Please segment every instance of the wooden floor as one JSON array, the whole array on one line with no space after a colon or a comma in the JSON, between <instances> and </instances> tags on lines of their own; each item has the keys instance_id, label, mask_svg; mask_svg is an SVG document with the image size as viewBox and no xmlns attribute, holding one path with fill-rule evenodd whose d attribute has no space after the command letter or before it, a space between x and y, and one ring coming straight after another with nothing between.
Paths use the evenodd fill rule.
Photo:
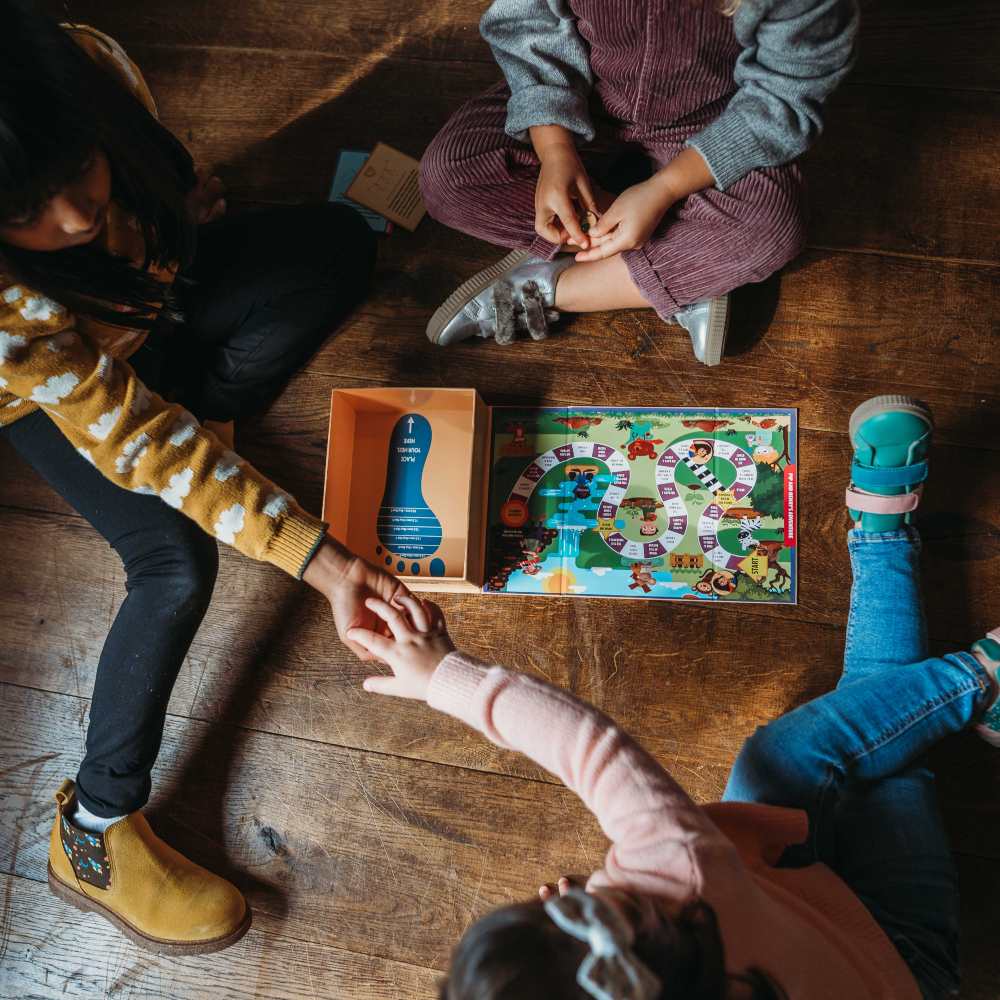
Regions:
<instances>
[{"instance_id":1,"label":"wooden floor","mask_svg":"<svg viewBox=\"0 0 1000 1000\"><path fill-rule=\"evenodd\" d=\"M319 508L327 405L331 388L368 385L475 385L491 403L797 405L801 423L801 603L796 609L466 597L443 601L457 640L475 652L563 683L623 721L700 801L718 797L738 746L754 727L830 687L838 675L849 587L842 494L847 459L846 418L858 401L883 390L918 394L934 405L939 425L924 519L930 634L939 651L967 643L999 622L1000 336L997 287L1000 240L1000 14L993 0L866 2L860 64L831 103L828 132L806 161L814 212L808 251L778 279L738 293L733 355L714 372L693 364L684 336L648 315L633 313L576 318L547 343L436 349L422 338L427 315L453 286L499 254L427 220L413 236L399 231L384 244L375 292L263 419L241 429L241 450L313 509ZM599 831L572 796L537 769L416 704L376 700L359 689L364 670L339 645L322 601L278 572L225 551L219 589L174 691L150 812L156 828L190 855L235 879L252 901L256 923L244 942L219 956L166 961L141 954L96 917L83 917L50 897L43 879L53 790L80 760L96 660L122 592L122 569L97 534L6 450L0 453L0 550L5 563L0 607L0 998L430 998L452 944L471 920L499 903L528 896L541 879L593 869L604 847ZM339 147L386 141L417 156L449 113L499 75L475 27L486 0L366 0L360 5L311 0L149 1L89 0L72 4L72 14L116 35L146 72L166 121L204 163L215 164L239 203L323 200ZM934 761L963 877L967 999L1000 998L1000 962L995 933L1000 895L1000 756L964 735L943 746Z\"/></svg>"}]
</instances>

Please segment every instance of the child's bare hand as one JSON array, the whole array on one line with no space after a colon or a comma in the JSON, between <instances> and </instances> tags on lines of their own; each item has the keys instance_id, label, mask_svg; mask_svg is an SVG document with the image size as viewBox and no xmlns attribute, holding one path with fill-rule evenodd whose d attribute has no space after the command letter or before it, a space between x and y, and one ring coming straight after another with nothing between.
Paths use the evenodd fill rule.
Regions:
<instances>
[{"instance_id":1,"label":"child's bare hand","mask_svg":"<svg viewBox=\"0 0 1000 1000\"><path fill-rule=\"evenodd\" d=\"M576 254L575 259L579 262L601 260L646 244L675 199L671 192L655 177L627 189L619 195L589 232L592 246Z\"/></svg>"},{"instance_id":2,"label":"child's bare hand","mask_svg":"<svg viewBox=\"0 0 1000 1000\"><path fill-rule=\"evenodd\" d=\"M365 679L363 686L366 691L425 701L432 675L443 658L456 648L447 633L442 612L436 604L407 594L398 596L392 604L377 598L369 598L364 604L388 626L391 638L367 629L353 628L346 634L349 639L389 666L393 672L392 676L373 676Z\"/></svg>"},{"instance_id":3,"label":"child's bare hand","mask_svg":"<svg viewBox=\"0 0 1000 1000\"><path fill-rule=\"evenodd\" d=\"M553 244L572 244L585 249L591 246L588 234L582 227L580 216L589 213L595 222L599 214L590 179L574 145L570 142L551 145L541 156L541 168L535 191L535 229L538 234Z\"/></svg>"}]
</instances>

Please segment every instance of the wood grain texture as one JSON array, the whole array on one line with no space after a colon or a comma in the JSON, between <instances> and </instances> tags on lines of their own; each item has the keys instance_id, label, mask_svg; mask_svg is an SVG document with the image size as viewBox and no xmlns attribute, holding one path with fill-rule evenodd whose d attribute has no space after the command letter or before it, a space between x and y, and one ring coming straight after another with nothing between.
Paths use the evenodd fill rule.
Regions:
<instances>
[{"instance_id":1,"label":"wood grain texture","mask_svg":"<svg viewBox=\"0 0 1000 1000\"><path fill-rule=\"evenodd\" d=\"M472 385L493 404L796 405L802 426L802 601L798 609L744 609L558 599L447 597L442 600L458 642L477 654L544 676L592 700L638 736L700 802L719 797L731 760L754 727L832 686L839 671L849 586L842 493L849 450L844 431L852 407L877 392L902 391L928 399L939 421L922 521L932 652L953 649L995 625L1000 539L994 508L1000 419L997 287L1000 185L998 10L993 0L864 0L860 60L851 81L833 98L825 136L804 162L812 193L811 249L780 277L736 294L730 357L712 373L692 362L685 334L641 312L575 317L544 345L431 347L422 336L427 317L454 286L501 253L429 221L384 241L373 294L265 416L240 427L239 450L315 509L319 504L329 391L338 385ZM470 919L501 902L530 895L539 880L598 864L605 841L577 801L534 766L414 703L377 700L359 690L366 671L337 642L323 601L282 574L224 549L217 593L174 691L151 812L154 824L177 846L242 885L258 913L253 932L236 949L203 959L157 960L136 951L103 922L60 905L41 884L53 789L80 761L94 667L125 582L117 559L97 535L0 442L0 524L5 573L0 608L0 893L0 998L97 997L428 998L451 945ZM387 141L417 157L453 109L500 76L475 27L486 0L366 0L360 7L317 0L258 0L137 4L121 0L72 0L70 15L119 37L149 77L167 124L229 181L234 203L324 200L338 148ZM961 857L967 1000L996 1000L995 904L1000 757L964 734L933 754L946 820Z\"/></svg>"},{"instance_id":2,"label":"wood grain texture","mask_svg":"<svg viewBox=\"0 0 1000 1000\"><path fill-rule=\"evenodd\" d=\"M170 4L136 4L127 0L72 0L69 9L74 19L85 23L113 25L118 38L126 45L143 44L170 47L234 48L352 55L357 58L383 56L406 44L411 57L432 61L493 62L477 27L487 0L429 0L403 6L390 0L366 0L361 18L356 7L317 0L286 0L282 5L284 16L276 18L274 0L214 0L211 18L203 17L204 6L197 0L178 0ZM851 78L857 82L924 87L932 86L990 90L1000 89L1000 61L996 60L1000 15L991 0L968 0L945 6L934 0L863 0L858 63ZM58 14L62 5L54 2L51 6Z\"/></svg>"},{"instance_id":3,"label":"wood grain texture","mask_svg":"<svg viewBox=\"0 0 1000 1000\"><path fill-rule=\"evenodd\" d=\"M0 874L0 1000L74 1000L99 996L112 1000L236 1000L299 1000L306 997L328 1000L435 1000L436 974L430 970L259 931L256 927L234 948L213 956L163 959L141 952L99 918L84 917L55 899L42 884L27 879ZM963 963L966 969L962 1000L996 1000L1000 970L993 931L995 898L1000 889L996 866L975 857L958 856L962 887Z\"/></svg>"},{"instance_id":4,"label":"wood grain texture","mask_svg":"<svg viewBox=\"0 0 1000 1000\"><path fill-rule=\"evenodd\" d=\"M606 842L580 802L567 790L539 782L390 757L204 723L170 719L167 726L149 812L154 829L193 858L231 876L249 897L258 932L428 968L443 969L450 949L470 920L502 902L531 897L539 884L564 872L589 872L600 865ZM48 832L53 813L52 793L77 758L78 699L4 686L4 727L0 735L0 773L4 774L4 794L0 800L0 872L39 880L44 877Z\"/></svg>"},{"instance_id":5,"label":"wood grain texture","mask_svg":"<svg viewBox=\"0 0 1000 1000\"><path fill-rule=\"evenodd\" d=\"M74 17L114 29L148 77L165 123L187 142L199 161L216 165L236 197L290 202L324 198L340 146L367 148L383 140L416 157L459 104L500 78L476 27L481 3L439 2L404 8L378 1L367 20L357 18L353 7L310 2L288 4L286 18L274 18L274 3L237 4L229 0L207 19L185 9L200 5L75 4ZM861 39L862 62L855 76L830 101L826 134L804 161L816 211L810 233L811 245L995 263L1000 255L1000 221L981 207L1000 202L1000 139L992 125L1000 115L997 79L996 11L983 1L964 5L959 16L897 2L869 7L872 34ZM918 66L923 87L884 85L914 80ZM970 44L970 31L981 31L986 44ZM434 60L433 87L428 87L428 60Z\"/></svg>"},{"instance_id":6,"label":"wood grain texture","mask_svg":"<svg viewBox=\"0 0 1000 1000\"><path fill-rule=\"evenodd\" d=\"M218 1000L299 1000L318 997L332 1000L437 1000L435 971L323 945L309 939L298 940L253 928L238 946L211 956L161 958L141 951L100 918L80 914L51 895L46 886L30 879L1 875L0 886L0 1000L57 1000L98 997L120 1000Z\"/></svg>"},{"instance_id":7,"label":"wood grain texture","mask_svg":"<svg viewBox=\"0 0 1000 1000\"><path fill-rule=\"evenodd\" d=\"M139 44L131 47L159 100L162 119L186 141L199 161L215 164L237 198L295 202L325 197L339 147L369 148L382 140L417 158L452 112L499 77L489 63L442 63L435 67L433 88L427 88L427 61L408 57L405 44L388 56L366 63L353 57L225 49L177 51ZM806 158L805 169L818 203L831 196L838 215L819 214L809 236L811 244L980 261L996 261L1000 221L976 208L996 201L1000 181L990 167L1000 151L993 123L1000 112L1000 96L986 92L930 91L857 84L846 86L830 101L828 134ZM379 107L377 115L358 115L358 108ZM977 186L966 188L965 177L973 178Z\"/></svg>"},{"instance_id":8,"label":"wood grain texture","mask_svg":"<svg viewBox=\"0 0 1000 1000\"><path fill-rule=\"evenodd\" d=\"M1000 438L1000 312L995 271L986 268L874 255L809 252L779 278L737 291L724 378L694 362L686 333L643 311L569 317L550 339L538 345L527 340L506 348L484 340L443 349L428 343L422 331L431 312L461 281L498 257L494 249L426 222L416 234L396 233L383 245L371 296L328 341L266 419L245 425L239 438L268 471L312 505L318 504L329 390L340 385L459 385L476 387L490 404L592 404L739 406L751 399L761 404L798 406L802 431L828 431L842 437L855 404L888 388L922 397L935 409L937 442L995 449ZM0 478L0 505L67 512L69 508L12 456L0 440L0 459L11 472ZM286 451L295 462L279 461Z\"/></svg>"},{"instance_id":9,"label":"wood grain texture","mask_svg":"<svg viewBox=\"0 0 1000 1000\"><path fill-rule=\"evenodd\" d=\"M556 598L450 596L441 599L457 643L485 659L535 673L586 698L623 723L702 801L720 797L728 769L745 738L766 721L831 688L839 676L850 579L839 506L844 460L841 443L818 435L802 466L804 497L829 496L831 516L803 507L802 602L797 608L714 607ZM360 690L369 669L356 661L336 639L327 609L320 598L271 567L253 564L224 548L219 586L171 704L173 714L381 753L551 781L527 761L473 738L459 723L408 702L386 703ZM0 628L7 639L0 661L0 681L88 698L106 619L80 629L79 606L64 603L64 591L50 569L33 557L31 542L43 530L84 593L97 592L119 573L112 555L97 552L87 528L76 519L7 512L8 568L37 614L28 620L18 606L0 602ZM974 525L975 512L945 510L928 518L943 534L928 529L926 588L934 653L965 647L995 623L990 588L966 587L964 580L996 577L996 556L979 551L985 539L958 534L956 525ZM955 804L967 810L985 802L977 782ZM942 454L957 470L976 461L953 449ZM987 755L976 770L985 778L1000 771ZM946 493L928 497L929 504L953 499ZM107 591L112 602L122 596L120 585Z\"/></svg>"}]
</instances>

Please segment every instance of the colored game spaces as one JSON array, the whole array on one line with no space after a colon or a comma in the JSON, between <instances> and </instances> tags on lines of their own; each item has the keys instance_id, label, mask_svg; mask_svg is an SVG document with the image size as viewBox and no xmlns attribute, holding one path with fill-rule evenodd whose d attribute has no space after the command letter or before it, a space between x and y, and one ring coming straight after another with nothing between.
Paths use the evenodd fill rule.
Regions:
<instances>
[{"instance_id":1,"label":"colored game spaces","mask_svg":"<svg viewBox=\"0 0 1000 1000\"><path fill-rule=\"evenodd\" d=\"M493 413L493 447L485 590L495 592L795 603L796 489L796 414L794 410L576 409L495 409Z\"/></svg>"}]
</instances>

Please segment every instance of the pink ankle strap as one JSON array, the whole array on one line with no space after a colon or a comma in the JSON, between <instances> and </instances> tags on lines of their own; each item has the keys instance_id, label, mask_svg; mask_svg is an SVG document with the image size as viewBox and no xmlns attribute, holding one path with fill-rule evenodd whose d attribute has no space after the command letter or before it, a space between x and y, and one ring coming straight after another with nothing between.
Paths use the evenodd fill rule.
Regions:
<instances>
[{"instance_id":1,"label":"pink ankle strap","mask_svg":"<svg viewBox=\"0 0 1000 1000\"><path fill-rule=\"evenodd\" d=\"M846 491L846 502L849 509L867 513L880 514L899 514L911 512L916 509L919 503L921 491L919 487L914 492L892 496L883 496L860 491L854 487L849 487Z\"/></svg>"},{"instance_id":2,"label":"pink ankle strap","mask_svg":"<svg viewBox=\"0 0 1000 1000\"><path fill-rule=\"evenodd\" d=\"M1000 627L997 627L987 633L987 637L999 643L1000 643Z\"/></svg>"}]
</instances>

